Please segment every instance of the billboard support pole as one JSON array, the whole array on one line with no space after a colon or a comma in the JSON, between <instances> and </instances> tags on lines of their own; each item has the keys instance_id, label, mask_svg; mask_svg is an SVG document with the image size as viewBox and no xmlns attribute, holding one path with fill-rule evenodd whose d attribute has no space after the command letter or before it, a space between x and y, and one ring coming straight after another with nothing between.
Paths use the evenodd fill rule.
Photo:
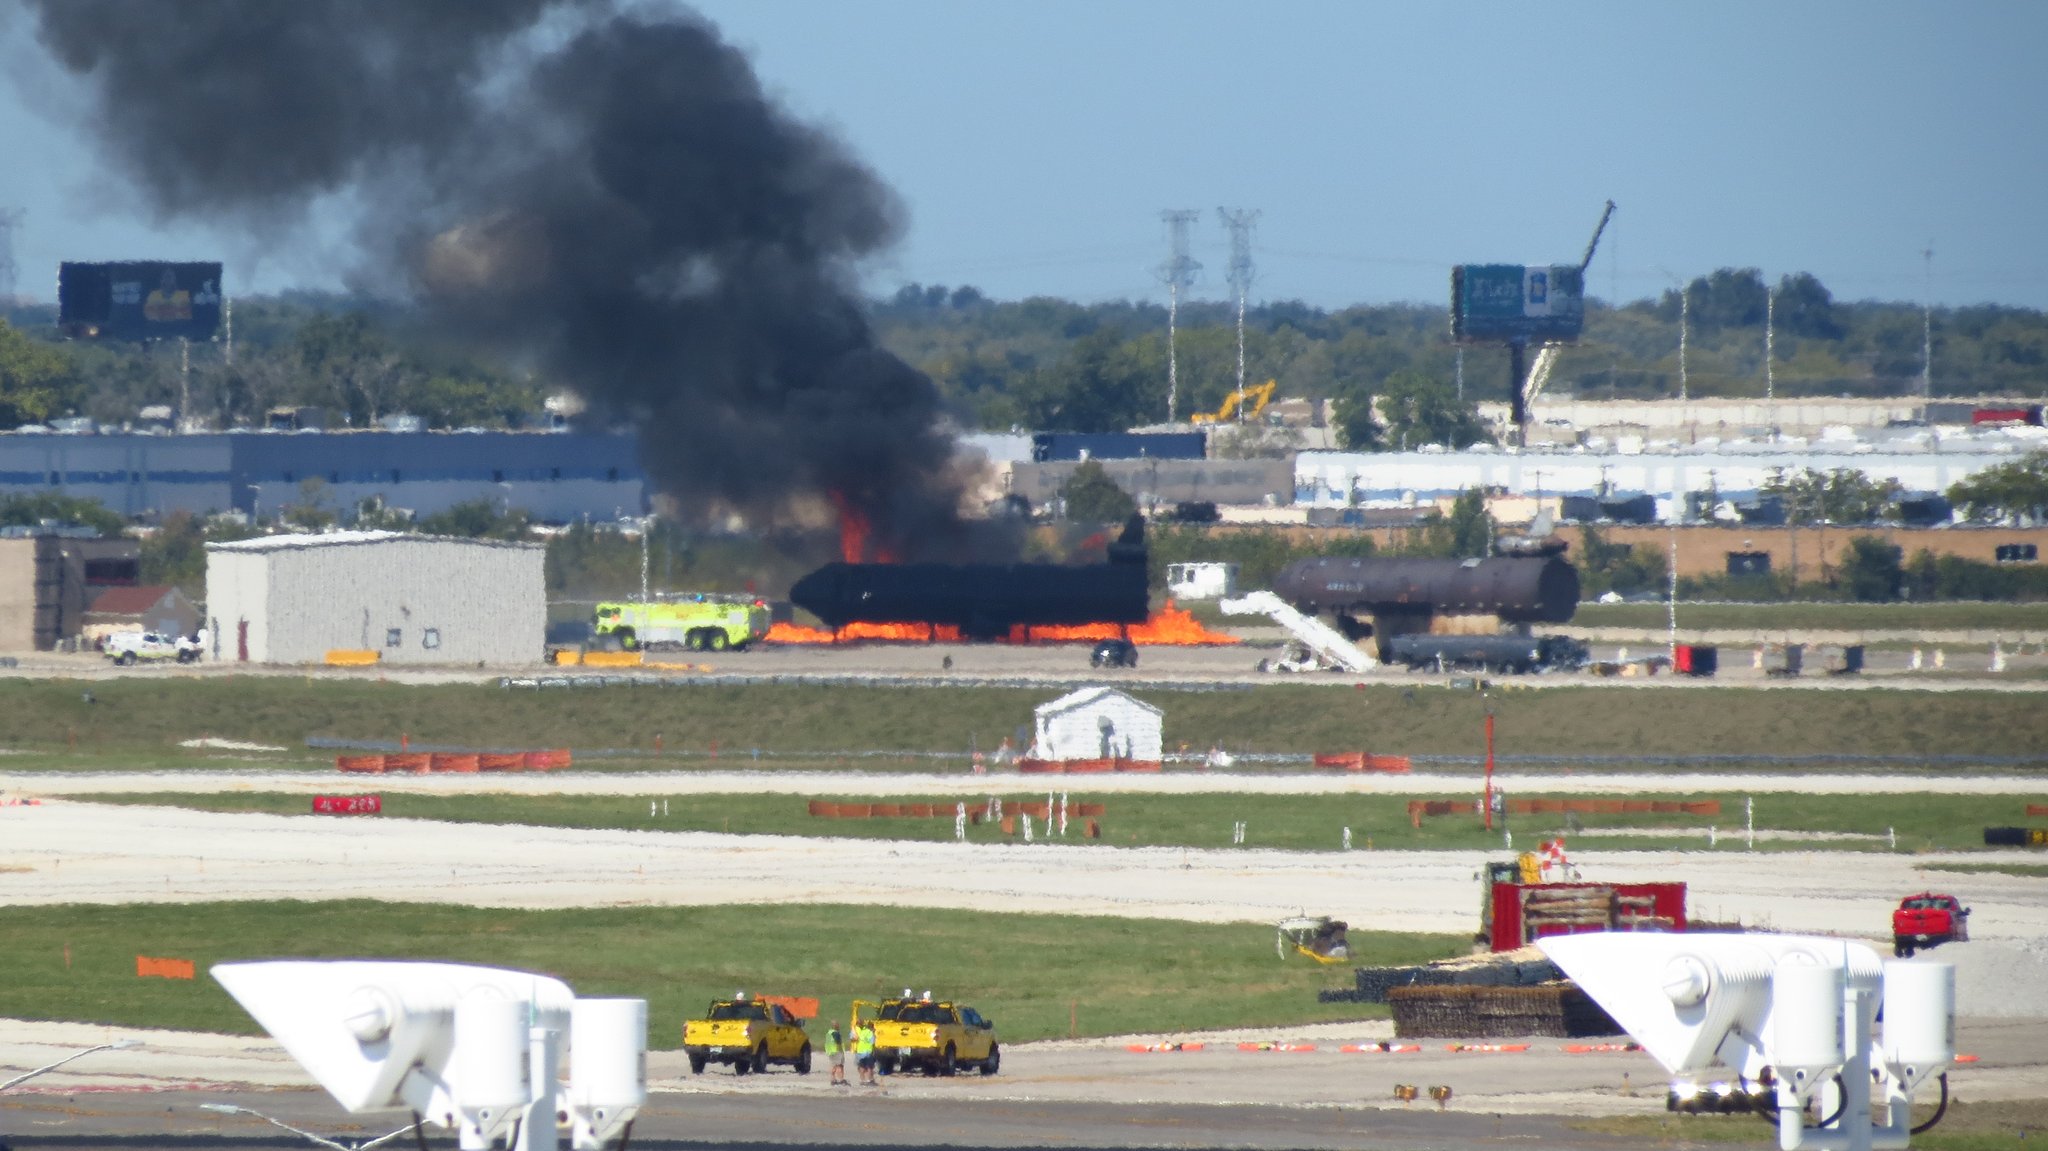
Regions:
<instances>
[{"instance_id":1,"label":"billboard support pole","mask_svg":"<svg viewBox=\"0 0 2048 1151\"><path fill-rule=\"evenodd\" d=\"M1526 343L1517 339L1509 343L1510 359L1510 379L1509 383L1510 415L1516 446L1526 446L1528 414L1525 392L1526 380Z\"/></svg>"},{"instance_id":2,"label":"billboard support pole","mask_svg":"<svg viewBox=\"0 0 2048 1151\"><path fill-rule=\"evenodd\" d=\"M189 380L190 368L190 345L188 337L180 336L181 357L179 410L176 425L177 430L181 432L188 429L190 418Z\"/></svg>"}]
</instances>

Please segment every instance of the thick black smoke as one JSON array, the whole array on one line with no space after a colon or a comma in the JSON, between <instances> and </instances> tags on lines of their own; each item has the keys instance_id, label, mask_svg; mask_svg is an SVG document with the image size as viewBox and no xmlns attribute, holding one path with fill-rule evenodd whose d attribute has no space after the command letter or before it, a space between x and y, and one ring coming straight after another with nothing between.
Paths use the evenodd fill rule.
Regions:
<instances>
[{"instance_id":1,"label":"thick black smoke","mask_svg":"<svg viewBox=\"0 0 2048 1151\"><path fill-rule=\"evenodd\" d=\"M89 81L92 126L110 156L164 216L274 226L341 203L357 205L365 272L404 286L449 329L482 340L585 396L600 415L634 421L653 482L693 515L738 511L760 526L841 495L870 517L878 544L905 555L940 555L961 547L960 480L932 381L877 346L853 287L854 264L896 238L901 212L891 192L835 140L771 103L744 57L694 12L574 0L196 0L35 0L41 41L65 67Z\"/></svg>"}]
</instances>

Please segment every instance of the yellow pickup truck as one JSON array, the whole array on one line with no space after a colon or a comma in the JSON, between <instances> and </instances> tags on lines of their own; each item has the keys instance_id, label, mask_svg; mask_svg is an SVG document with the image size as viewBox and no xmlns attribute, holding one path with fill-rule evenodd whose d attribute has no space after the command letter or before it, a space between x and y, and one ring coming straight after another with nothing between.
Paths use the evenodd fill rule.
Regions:
<instances>
[{"instance_id":1,"label":"yellow pickup truck","mask_svg":"<svg viewBox=\"0 0 2048 1151\"><path fill-rule=\"evenodd\" d=\"M885 1074L918 1066L928 1075L952 1076L963 1067L978 1068L983 1075L995 1075L999 1069L1001 1055L994 1026L970 1007L926 1000L893 1000L882 1003L874 1022L878 1066Z\"/></svg>"},{"instance_id":2,"label":"yellow pickup truck","mask_svg":"<svg viewBox=\"0 0 2048 1151\"><path fill-rule=\"evenodd\" d=\"M771 1062L791 1065L800 1075L811 1072L811 1045L802 1023L781 1005L744 997L711 1002L704 1018L689 1020L684 1024L684 1048L693 1074L701 1074L709 1062L729 1064L737 1075L766 1071Z\"/></svg>"}]
</instances>

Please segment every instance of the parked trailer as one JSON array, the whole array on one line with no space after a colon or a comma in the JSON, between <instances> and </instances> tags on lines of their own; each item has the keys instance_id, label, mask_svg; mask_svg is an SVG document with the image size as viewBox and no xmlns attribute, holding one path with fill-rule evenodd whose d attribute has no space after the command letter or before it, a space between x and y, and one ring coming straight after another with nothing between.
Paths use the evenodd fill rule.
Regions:
<instances>
[{"instance_id":1,"label":"parked trailer","mask_svg":"<svg viewBox=\"0 0 2048 1151\"><path fill-rule=\"evenodd\" d=\"M1387 642L1389 661L1404 664L1411 669L1471 669L1520 673L1576 669L1586 664L1590 654L1584 643L1567 636L1459 636L1411 634L1391 637Z\"/></svg>"}]
</instances>

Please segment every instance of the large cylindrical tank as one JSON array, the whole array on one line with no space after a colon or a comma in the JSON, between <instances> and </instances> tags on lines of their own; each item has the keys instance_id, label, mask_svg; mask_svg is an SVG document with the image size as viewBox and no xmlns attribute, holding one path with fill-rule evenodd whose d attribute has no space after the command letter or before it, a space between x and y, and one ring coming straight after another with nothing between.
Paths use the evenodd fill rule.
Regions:
<instances>
[{"instance_id":1,"label":"large cylindrical tank","mask_svg":"<svg viewBox=\"0 0 2048 1151\"><path fill-rule=\"evenodd\" d=\"M1491 557L1482 559L1368 558L1323 557L1295 562L1282 570L1274 582L1275 593L1295 604L1356 614L1375 614L1402 610L1493 614L1510 623L1564 623L1572 618L1579 598L1580 584L1577 568L1559 557Z\"/></svg>"},{"instance_id":2,"label":"large cylindrical tank","mask_svg":"<svg viewBox=\"0 0 2048 1151\"><path fill-rule=\"evenodd\" d=\"M834 629L851 622L955 625L972 637L1006 635L1013 625L1071 625L1093 623L1138 623L1147 618L1149 604L1144 563L1110 563L1080 566L1040 564L990 565L829 563L799 580L791 590L791 599Z\"/></svg>"}]
</instances>

